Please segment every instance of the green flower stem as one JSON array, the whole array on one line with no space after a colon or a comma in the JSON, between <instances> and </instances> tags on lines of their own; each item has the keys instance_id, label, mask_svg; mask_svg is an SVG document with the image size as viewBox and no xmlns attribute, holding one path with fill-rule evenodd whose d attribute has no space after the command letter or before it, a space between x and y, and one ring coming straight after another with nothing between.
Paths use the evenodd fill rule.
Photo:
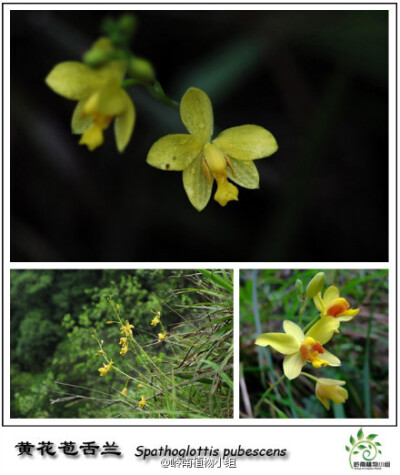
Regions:
<instances>
[{"instance_id":1,"label":"green flower stem","mask_svg":"<svg viewBox=\"0 0 400 475\"><path fill-rule=\"evenodd\" d=\"M180 106L178 102L168 97L164 91L159 81L154 80L149 82L145 82L137 79L129 78L122 81L121 88L127 88L132 86L139 85L144 86L151 95L156 99L175 110L179 111Z\"/></svg>"},{"instance_id":2,"label":"green flower stem","mask_svg":"<svg viewBox=\"0 0 400 475\"><path fill-rule=\"evenodd\" d=\"M178 355L176 353L174 346L169 338L168 337L169 344L170 342L170 347L173 353L175 358L178 359ZM160 324L162 331L162 332L167 333L161 321L160 320Z\"/></svg>"},{"instance_id":3,"label":"green flower stem","mask_svg":"<svg viewBox=\"0 0 400 475\"><path fill-rule=\"evenodd\" d=\"M320 318L319 314L317 317L316 317L309 323L304 327L303 332L305 332L317 322Z\"/></svg>"},{"instance_id":4,"label":"green flower stem","mask_svg":"<svg viewBox=\"0 0 400 475\"><path fill-rule=\"evenodd\" d=\"M172 99L167 96L164 91L161 85L158 81L154 80L152 83L148 84L145 85L146 88L151 95L158 100L168 106L178 111L179 111L180 107L179 103Z\"/></svg>"},{"instance_id":5,"label":"green flower stem","mask_svg":"<svg viewBox=\"0 0 400 475\"><path fill-rule=\"evenodd\" d=\"M314 376L308 373L302 372L300 374L307 377L308 378L316 382L317 382L318 378L317 378Z\"/></svg>"},{"instance_id":6,"label":"green flower stem","mask_svg":"<svg viewBox=\"0 0 400 475\"><path fill-rule=\"evenodd\" d=\"M257 416L260 408L264 400L273 389L277 386L285 379L285 375L282 375L277 381L266 390L262 396L259 401L256 405L254 409L254 415Z\"/></svg>"},{"instance_id":7,"label":"green flower stem","mask_svg":"<svg viewBox=\"0 0 400 475\"><path fill-rule=\"evenodd\" d=\"M301 328L302 322L302 317L305 310L310 300L311 299L307 296L305 301L304 302L304 303L300 310L299 315L299 325Z\"/></svg>"}]
</instances>

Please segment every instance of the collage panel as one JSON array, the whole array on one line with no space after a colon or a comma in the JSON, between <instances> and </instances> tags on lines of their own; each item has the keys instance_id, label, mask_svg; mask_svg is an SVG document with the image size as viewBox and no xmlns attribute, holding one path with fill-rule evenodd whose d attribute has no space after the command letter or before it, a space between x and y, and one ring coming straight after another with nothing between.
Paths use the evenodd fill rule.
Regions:
<instances>
[{"instance_id":1,"label":"collage panel","mask_svg":"<svg viewBox=\"0 0 400 475\"><path fill-rule=\"evenodd\" d=\"M371 9L311 10L215 9L150 10L118 11L110 10L18 10L10 13L10 57L11 77L10 146L12 158L10 197L10 262L388 262L388 10ZM115 65L115 58L124 58L126 72Z\"/></svg>"},{"instance_id":2,"label":"collage panel","mask_svg":"<svg viewBox=\"0 0 400 475\"><path fill-rule=\"evenodd\" d=\"M306 269L255 269L241 271L240 278L240 418L245 419L338 419L351 423L351 419L387 419L389 415L388 269Z\"/></svg>"},{"instance_id":3,"label":"collage panel","mask_svg":"<svg viewBox=\"0 0 400 475\"><path fill-rule=\"evenodd\" d=\"M28 419L67 419L71 420L94 419L149 419L160 420L183 419L233 419L233 270L178 269L96 270L81 269L77 270L26 269L10 271L11 309L10 418L22 422Z\"/></svg>"}]
</instances>

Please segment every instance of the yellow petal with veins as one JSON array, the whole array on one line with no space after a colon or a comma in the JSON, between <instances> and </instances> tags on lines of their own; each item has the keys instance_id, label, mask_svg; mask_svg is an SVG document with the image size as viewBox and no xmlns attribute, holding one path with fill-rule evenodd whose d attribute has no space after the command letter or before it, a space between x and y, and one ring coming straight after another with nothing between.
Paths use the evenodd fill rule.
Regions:
<instances>
[{"instance_id":1,"label":"yellow petal with veins","mask_svg":"<svg viewBox=\"0 0 400 475\"><path fill-rule=\"evenodd\" d=\"M171 134L163 137L153 144L147 156L147 163L159 169L166 170L181 171L188 167L193 160L199 156L203 149L203 145L201 141L195 137L189 134Z\"/></svg>"},{"instance_id":2,"label":"yellow petal with veins","mask_svg":"<svg viewBox=\"0 0 400 475\"><path fill-rule=\"evenodd\" d=\"M227 168L228 176L232 181L241 186L248 189L255 189L259 188L259 175L256 167L253 161L239 161L231 158L229 160L232 166L232 171L229 167Z\"/></svg>"},{"instance_id":3,"label":"yellow petal with veins","mask_svg":"<svg viewBox=\"0 0 400 475\"><path fill-rule=\"evenodd\" d=\"M299 353L295 353L285 357L283 363L283 367L284 373L288 379L292 380L299 376L301 372L302 368L306 362Z\"/></svg>"},{"instance_id":4,"label":"yellow petal with veins","mask_svg":"<svg viewBox=\"0 0 400 475\"><path fill-rule=\"evenodd\" d=\"M188 197L191 203L198 211L202 211L207 204L211 196L213 179L207 179L204 174L202 165L203 159L201 155L193 160L183 171L183 184Z\"/></svg>"},{"instance_id":5,"label":"yellow petal with veins","mask_svg":"<svg viewBox=\"0 0 400 475\"><path fill-rule=\"evenodd\" d=\"M210 141L213 131L213 114L212 105L210 100L206 93L196 88L189 88L181 99L180 110L181 120L189 132L205 143Z\"/></svg>"},{"instance_id":6,"label":"yellow petal with veins","mask_svg":"<svg viewBox=\"0 0 400 475\"><path fill-rule=\"evenodd\" d=\"M234 127L227 129L220 134L213 142L219 148L230 157L239 161L254 160L270 156L277 151L278 147L277 143L273 135L267 130L262 127L255 125L244 125L242 126Z\"/></svg>"}]
</instances>

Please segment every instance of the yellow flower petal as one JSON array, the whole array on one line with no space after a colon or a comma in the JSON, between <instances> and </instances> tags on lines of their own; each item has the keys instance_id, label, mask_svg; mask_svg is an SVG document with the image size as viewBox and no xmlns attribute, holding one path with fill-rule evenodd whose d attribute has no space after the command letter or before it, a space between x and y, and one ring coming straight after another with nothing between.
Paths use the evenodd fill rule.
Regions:
<instances>
[{"instance_id":1,"label":"yellow flower petal","mask_svg":"<svg viewBox=\"0 0 400 475\"><path fill-rule=\"evenodd\" d=\"M297 340L291 335L286 334L282 333L265 333L257 337L255 344L266 347L266 346L270 346L280 353L282 354L289 355L299 351L299 344Z\"/></svg>"},{"instance_id":2,"label":"yellow flower petal","mask_svg":"<svg viewBox=\"0 0 400 475\"><path fill-rule=\"evenodd\" d=\"M324 378L318 378L316 386L316 395L319 400L324 406L328 411L330 407L330 400L338 404L343 403L348 399L348 392L345 388L341 387L345 384L345 381L328 379Z\"/></svg>"},{"instance_id":3,"label":"yellow flower petal","mask_svg":"<svg viewBox=\"0 0 400 475\"><path fill-rule=\"evenodd\" d=\"M295 353L285 357L283 363L283 367L284 373L288 379L292 380L299 376L301 372L302 368L306 362L299 353Z\"/></svg>"},{"instance_id":4,"label":"yellow flower petal","mask_svg":"<svg viewBox=\"0 0 400 475\"><path fill-rule=\"evenodd\" d=\"M251 189L255 189L259 188L259 175L256 167L253 161L240 161L233 159L229 159L233 169L233 173L230 168L227 168L228 176L232 181L245 188Z\"/></svg>"},{"instance_id":5,"label":"yellow flower petal","mask_svg":"<svg viewBox=\"0 0 400 475\"><path fill-rule=\"evenodd\" d=\"M339 291L337 287L335 286L331 286L327 288L323 296L323 302L325 306L328 306L331 301L340 297Z\"/></svg>"},{"instance_id":6,"label":"yellow flower petal","mask_svg":"<svg viewBox=\"0 0 400 475\"><path fill-rule=\"evenodd\" d=\"M55 66L46 78L46 84L55 92L66 98L73 100L80 100L87 97L102 86L104 82L104 78L95 70L82 63L76 62L64 62Z\"/></svg>"},{"instance_id":7,"label":"yellow flower petal","mask_svg":"<svg viewBox=\"0 0 400 475\"><path fill-rule=\"evenodd\" d=\"M242 126L234 127L227 129L220 134L213 142L217 146L230 157L239 161L260 159L271 155L278 150L277 142L271 133L262 127L255 125L244 125Z\"/></svg>"},{"instance_id":8,"label":"yellow flower petal","mask_svg":"<svg viewBox=\"0 0 400 475\"><path fill-rule=\"evenodd\" d=\"M323 312L324 310L324 304L321 295L321 293L318 293L313 299L315 305L318 311Z\"/></svg>"},{"instance_id":9,"label":"yellow flower petal","mask_svg":"<svg viewBox=\"0 0 400 475\"><path fill-rule=\"evenodd\" d=\"M334 333L338 330L340 323L336 318L328 316L320 319L316 324L314 324L306 334L307 337L311 337L322 345L323 345L331 339Z\"/></svg>"},{"instance_id":10,"label":"yellow flower petal","mask_svg":"<svg viewBox=\"0 0 400 475\"><path fill-rule=\"evenodd\" d=\"M299 345L300 346L305 338L303 330L295 323L289 320L285 320L283 323L283 326L285 333L295 338Z\"/></svg>"},{"instance_id":11,"label":"yellow flower petal","mask_svg":"<svg viewBox=\"0 0 400 475\"><path fill-rule=\"evenodd\" d=\"M321 355L320 353L320 358L328 363L329 365L334 367L341 366L341 362L339 358L338 358L334 355L325 349L324 348L324 351Z\"/></svg>"},{"instance_id":12,"label":"yellow flower petal","mask_svg":"<svg viewBox=\"0 0 400 475\"><path fill-rule=\"evenodd\" d=\"M213 113L211 101L207 95L202 90L195 88L189 88L181 99L180 108L180 114L183 123L189 132L205 143L210 141L213 131Z\"/></svg>"},{"instance_id":13,"label":"yellow flower petal","mask_svg":"<svg viewBox=\"0 0 400 475\"><path fill-rule=\"evenodd\" d=\"M346 312L346 315L343 315L335 318L340 322L347 322L351 320L359 313L359 309L352 309L350 312L350 310Z\"/></svg>"},{"instance_id":14,"label":"yellow flower petal","mask_svg":"<svg viewBox=\"0 0 400 475\"><path fill-rule=\"evenodd\" d=\"M98 90L87 99L84 108L84 113L88 115L99 114L106 116L115 116L124 112L128 106L128 102L132 102L128 94L124 90L120 88L118 84L114 83L115 84L108 84Z\"/></svg>"},{"instance_id":15,"label":"yellow flower petal","mask_svg":"<svg viewBox=\"0 0 400 475\"><path fill-rule=\"evenodd\" d=\"M122 153L128 144L132 134L134 127L136 118L136 114L134 105L131 99L125 91L121 91L126 94L125 109L122 114L116 116L114 124L114 132L118 151Z\"/></svg>"},{"instance_id":16,"label":"yellow flower petal","mask_svg":"<svg viewBox=\"0 0 400 475\"><path fill-rule=\"evenodd\" d=\"M191 203L198 211L200 211L205 208L211 196L213 179L207 180L203 172L202 163L202 157L200 156L191 162L191 164L183 170L183 182L184 188Z\"/></svg>"},{"instance_id":17,"label":"yellow flower petal","mask_svg":"<svg viewBox=\"0 0 400 475\"><path fill-rule=\"evenodd\" d=\"M83 114L83 109L85 104L85 100L80 100L74 110L72 117L71 124L71 129L73 134L83 134L92 124L92 118L89 116Z\"/></svg>"},{"instance_id":18,"label":"yellow flower petal","mask_svg":"<svg viewBox=\"0 0 400 475\"><path fill-rule=\"evenodd\" d=\"M188 167L193 160L202 152L203 146L202 142L194 136L187 134L174 134L163 137L153 144L147 156L147 163L157 168L165 170L181 171Z\"/></svg>"}]
</instances>

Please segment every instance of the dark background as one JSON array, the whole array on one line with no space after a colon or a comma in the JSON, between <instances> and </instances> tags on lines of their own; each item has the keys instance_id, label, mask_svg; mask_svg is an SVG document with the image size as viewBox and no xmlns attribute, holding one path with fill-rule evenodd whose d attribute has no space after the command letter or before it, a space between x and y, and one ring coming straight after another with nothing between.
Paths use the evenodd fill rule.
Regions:
<instances>
[{"instance_id":1,"label":"dark background","mask_svg":"<svg viewBox=\"0 0 400 475\"><path fill-rule=\"evenodd\" d=\"M75 103L54 94L43 81L54 65L67 60L78 60L100 34L100 23L107 14L118 18L120 12L73 11L11 12L11 260L18 261L388 261L388 17L385 11L211 11L135 12L139 25L132 45L134 53L152 60L165 91L177 101L190 85L204 89L213 101L215 120L220 129L253 122L270 130L277 139L280 149L274 156L256 162L260 175L260 190L240 189L238 201L221 208L213 199L201 214L190 205L183 188L181 173L160 171L147 165L145 159L151 144L165 134L184 132L177 112L155 101L139 86L130 89L137 111L137 123L132 139L123 156L116 151L112 128L107 132L105 144L93 153L78 145L79 137L70 135L70 119Z\"/></svg>"}]
</instances>

